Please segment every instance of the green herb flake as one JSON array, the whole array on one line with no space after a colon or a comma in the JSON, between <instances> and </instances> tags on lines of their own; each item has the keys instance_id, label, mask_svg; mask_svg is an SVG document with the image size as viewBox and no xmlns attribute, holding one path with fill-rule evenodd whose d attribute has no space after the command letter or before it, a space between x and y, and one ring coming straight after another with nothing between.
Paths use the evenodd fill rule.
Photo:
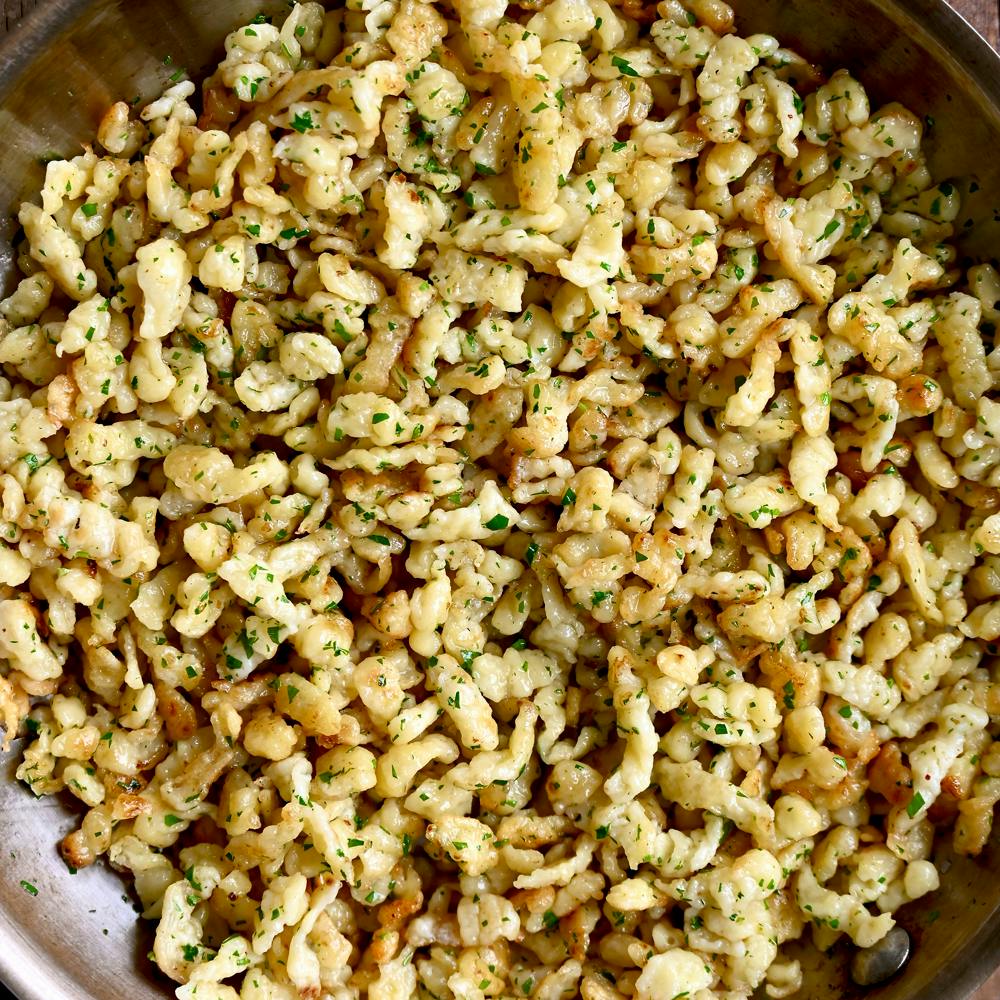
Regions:
<instances>
[{"instance_id":1,"label":"green herb flake","mask_svg":"<svg viewBox=\"0 0 1000 1000\"><path fill-rule=\"evenodd\" d=\"M839 229L841 224L838 220L833 219L826 226L819 240L822 241L830 237Z\"/></svg>"},{"instance_id":2,"label":"green herb flake","mask_svg":"<svg viewBox=\"0 0 1000 1000\"><path fill-rule=\"evenodd\" d=\"M638 72L632 67L628 61L614 54L611 58L611 62L614 67L618 69L623 76L635 77L639 76Z\"/></svg>"}]
</instances>

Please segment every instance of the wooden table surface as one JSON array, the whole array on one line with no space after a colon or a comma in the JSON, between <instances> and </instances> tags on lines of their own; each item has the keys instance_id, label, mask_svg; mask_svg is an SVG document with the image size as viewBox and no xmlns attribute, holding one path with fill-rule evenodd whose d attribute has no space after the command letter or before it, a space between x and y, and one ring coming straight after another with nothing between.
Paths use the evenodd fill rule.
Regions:
<instances>
[{"instance_id":1,"label":"wooden table surface","mask_svg":"<svg viewBox=\"0 0 1000 1000\"><path fill-rule=\"evenodd\" d=\"M949 0L952 6L965 16L995 47L1000 48L1000 3L996 0ZM4 32L21 17L44 0L0 0L0 35ZM973 1000L998 1000L1000 996L1000 970L996 975L985 985ZM738 8L738 0L729 1ZM0 1000L3 992L0 985Z\"/></svg>"},{"instance_id":2,"label":"wooden table surface","mask_svg":"<svg viewBox=\"0 0 1000 1000\"><path fill-rule=\"evenodd\" d=\"M1000 4L995 0L949 0L952 6L956 8L988 38L995 47L1000 48Z\"/></svg>"}]
</instances>

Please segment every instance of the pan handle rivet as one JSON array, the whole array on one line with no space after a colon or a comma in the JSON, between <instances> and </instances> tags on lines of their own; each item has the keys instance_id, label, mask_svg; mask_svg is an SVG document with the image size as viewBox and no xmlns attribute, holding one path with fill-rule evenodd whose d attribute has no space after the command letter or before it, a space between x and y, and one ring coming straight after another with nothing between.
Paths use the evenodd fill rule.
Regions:
<instances>
[{"instance_id":1,"label":"pan handle rivet","mask_svg":"<svg viewBox=\"0 0 1000 1000\"><path fill-rule=\"evenodd\" d=\"M880 941L871 947L857 951L851 963L851 976L855 983L861 986L873 986L883 983L900 971L910 957L911 943L907 931L900 926L896 926Z\"/></svg>"}]
</instances>

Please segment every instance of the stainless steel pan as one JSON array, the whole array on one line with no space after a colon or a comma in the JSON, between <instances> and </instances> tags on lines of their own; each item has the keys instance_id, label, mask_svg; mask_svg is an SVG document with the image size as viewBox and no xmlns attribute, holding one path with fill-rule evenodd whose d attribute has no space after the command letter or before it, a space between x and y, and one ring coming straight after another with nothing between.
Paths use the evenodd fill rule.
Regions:
<instances>
[{"instance_id":1,"label":"stainless steel pan","mask_svg":"<svg viewBox=\"0 0 1000 1000\"><path fill-rule=\"evenodd\" d=\"M94 132L100 116L112 100L152 97L180 66L195 74L217 57L225 32L262 9L257 0L48 0L0 46L0 241L0 277L11 272L11 208L40 185L45 154L71 153ZM899 99L929 120L935 175L970 182L963 250L973 257L996 257L1000 243L1000 58L941 0L732 0L746 29L768 31L829 69L846 64L879 100ZM103 867L71 875L56 851L57 840L74 825L69 812L56 801L39 802L12 781L14 757L0 758L0 875L0 975L22 1000L132 1000L170 996L169 987L154 977L146 955L150 942L119 879ZM903 917L915 940L914 956L902 976L877 991L859 991L846 985L846 952L811 960L815 975L802 996L808 1000L834 1000L862 995L885 1000L965 1000L1000 962L1000 844L999 838L978 861L941 859L947 868L942 889ZM278 12L284 3L263 3Z\"/></svg>"}]
</instances>

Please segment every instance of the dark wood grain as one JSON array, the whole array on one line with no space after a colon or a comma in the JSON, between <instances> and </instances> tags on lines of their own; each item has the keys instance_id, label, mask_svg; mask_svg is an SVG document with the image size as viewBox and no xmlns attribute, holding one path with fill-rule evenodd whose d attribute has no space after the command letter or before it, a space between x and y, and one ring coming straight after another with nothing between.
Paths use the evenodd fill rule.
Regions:
<instances>
[{"instance_id":1,"label":"dark wood grain","mask_svg":"<svg viewBox=\"0 0 1000 1000\"><path fill-rule=\"evenodd\" d=\"M19 19L39 4L40 0L3 0L3 14L2 23L4 32Z\"/></svg>"},{"instance_id":2,"label":"dark wood grain","mask_svg":"<svg viewBox=\"0 0 1000 1000\"><path fill-rule=\"evenodd\" d=\"M970 21L991 43L995 48L1000 48L1000 6L996 0L951 0L952 5Z\"/></svg>"}]
</instances>

